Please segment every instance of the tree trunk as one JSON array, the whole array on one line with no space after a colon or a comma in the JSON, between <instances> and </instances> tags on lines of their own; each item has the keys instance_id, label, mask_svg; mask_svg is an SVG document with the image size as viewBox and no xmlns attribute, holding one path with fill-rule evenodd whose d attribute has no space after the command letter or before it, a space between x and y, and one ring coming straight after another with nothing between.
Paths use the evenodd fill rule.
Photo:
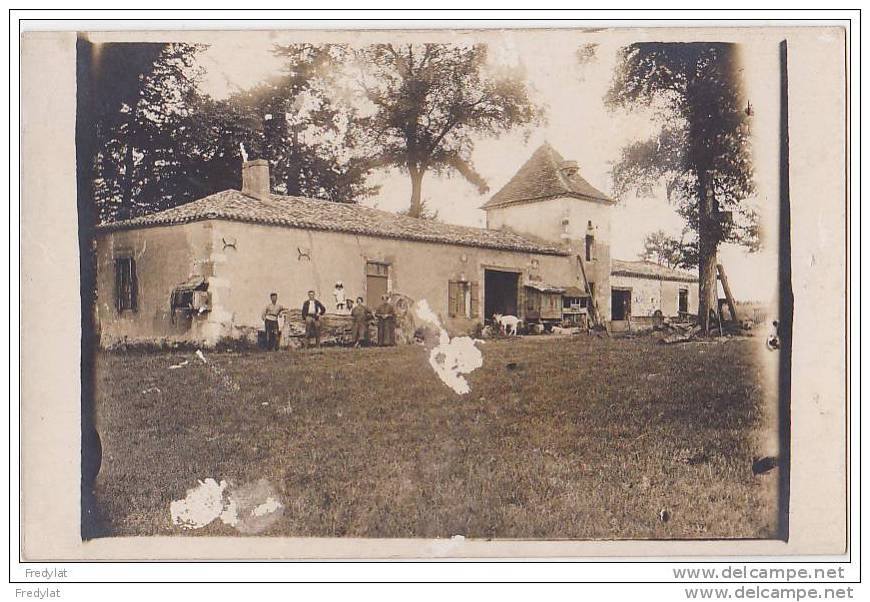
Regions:
<instances>
[{"instance_id":1,"label":"tree trunk","mask_svg":"<svg viewBox=\"0 0 870 602\"><path fill-rule=\"evenodd\" d=\"M699 324L702 328L704 333L708 335L711 325L709 319L711 309L717 312L717 289L716 272L717 246L714 241L714 245L701 243L699 253Z\"/></svg>"},{"instance_id":2,"label":"tree trunk","mask_svg":"<svg viewBox=\"0 0 870 602\"><path fill-rule=\"evenodd\" d=\"M706 174L702 174L699 178L700 197L699 202L699 295L698 322L702 329L704 334L708 334L710 327L709 318L711 308L718 313L716 270L718 238L714 215L715 201L711 190L707 183Z\"/></svg>"},{"instance_id":3,"label":"tree trunk","mask_svg":"<svg viewBox=\"0 0 870 602\"><path fill-rule=\"evenodd\" d=\"M422 181L424 172L418 168L413 168L409 170L410 172L411 182L412 186L410 206L408 215L412 217L418 218L422 217L423 209L421 192L422 194Z\"/></svg>"},{"instance_id":4,"label":"tree trunk","mask_svg":"<svg viewBox=\"0 0 870 602\"><path fill-rule=\"evenodd\" d=\"M124 175L121 193L121 205L117 219L127 219L138 215L133 210L134 195L133 191L135 184L134 180L135 168L134 145L137 116L136 105L131 109L126 126L126 147L124 153L123 163L124 167Z\"/></svg>"},{"instance_id":5,"label":"tree trunk","mask_svg":"<svg viewBox=\"0 0 870 602\"><path fill-rule=\"evenodd\" d=\"M122 188L122 194L121 207L119 213L119 219L127 219L136 215L133 210L133 196L135 163L133 151L132 141L128 141L126 147L124 155L124 176Z\"/></svg>"}]
</instances>

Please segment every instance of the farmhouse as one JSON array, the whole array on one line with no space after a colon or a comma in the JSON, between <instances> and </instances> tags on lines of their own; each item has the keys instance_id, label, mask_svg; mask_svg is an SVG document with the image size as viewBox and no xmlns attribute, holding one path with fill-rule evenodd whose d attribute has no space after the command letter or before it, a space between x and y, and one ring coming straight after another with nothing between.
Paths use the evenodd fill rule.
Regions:
<instances>
[{"instance_id":1,"label":"farmhouse","mask_svg":"<svg viewBox=\"0 0 870 602\"><path fill-rule=\"evenodd\" d=\"M426 300L452 332L468 332L497 312L535 320L570 321L593 314L606 323L611 317L611 278L619 278L620 287L643 293L634 303L635 313L656 307L670 316L682 311L683 297L673 273L657 272L656 276L623 270L611 275L609 209L615 203L580 177L576 163L564 161L550 145L540 147L510 182L484 205L488 228L472 228L407 217L362 206L271 194L268 161L256 160L243 163L241 190L228 190L155 214L99 225L96 234L97 289L96 315L102 346L124 341L179 340L211 345L223 339L256 338L269 293L278 292L280 303L295 309L312 288L328 308L327 321L338 318L331 291L339 281L349 299L361 296L372 307L384 293L415 301ZM686 311L692 312L692 297L685 297Z\"/></svg>"}]
</instances>

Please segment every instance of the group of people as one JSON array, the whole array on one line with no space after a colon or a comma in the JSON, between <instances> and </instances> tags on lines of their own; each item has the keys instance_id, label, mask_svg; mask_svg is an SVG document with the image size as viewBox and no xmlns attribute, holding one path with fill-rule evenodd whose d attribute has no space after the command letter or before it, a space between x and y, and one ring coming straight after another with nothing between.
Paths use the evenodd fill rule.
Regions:
<instances>
[{"instance_id":1,"label":"group of people","mask_svg":"<svg viewBox=\"0 0 870 602\"><path fill-rule=\"evenodd\" d=\"M356 347L369 344L368 327L372 317L377 318L377 346L395 346L396 311L389 299L389 295L382 295L382 302L373 312L366 306L362 297L357 297L355 304L351 299L343 300L337 306L338 313L350 314L352 321L352 345ZM321 340L321 319L326 313L326 308L317 298L314 290L309 290L307 299L302 303L302 318L305 323L305 336L303 340L303 347L320 346ZM274 292L270 294L270 304L261 312L265 328L266 350L276 351L279 349L280 337L280 318L288 313L289 309L278 303L278 294Z\"/></svg>"}]
</instances>

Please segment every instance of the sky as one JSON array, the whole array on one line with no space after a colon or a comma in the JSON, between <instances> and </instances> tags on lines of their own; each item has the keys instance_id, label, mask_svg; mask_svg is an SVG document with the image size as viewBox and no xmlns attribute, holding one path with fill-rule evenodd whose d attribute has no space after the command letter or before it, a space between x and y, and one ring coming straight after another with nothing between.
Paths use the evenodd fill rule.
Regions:
<instances>
[{"instance_id":1,"label":"sky","mask_svg":"<svg viewBox=\"0 0 870 602\"><path fill-rule=\"evenodd\" d=\"M555 32L498 31L485 34L493 62L523 69L534 100L545 108L547 121L529 133L527 138L520 132L511 132L496 138L477 138L472 160L491 188L488 194L479 194L475 187L460 177L426 176L423 185L423 198L444 222L483 227L486 215L478 208L505 184L543 141L551 144L567 159L578 161L581 175L597 189L612 194L610 170L625 145L649 136L656 130L652 114L643 110L610 112L602 100L611 83L619 48L650 33L633 30L591 32L574 30ZM743 46L746 86L755 108L753 130L759 198L752 200L767 221L777 218L770 199L776 199L775 169L778 109L771 86L778 76L775 46L763 40ZM199 60L205 71L203 90L218 98L255 84L279 70L282 63L269 53L274 43L285 41L278 32L267 35L245 36L243 42L231 36L215 39ZM621 198L613 209L611 251L614 258L634 261L642 250L644 235L660 229L679 237L684 224L660 190L653 198ZM751 254L739 247L724 244L720 249L720 259L726 268L732 290L738 299L769 301L776 292L776 252L769 243L761 252ZM390 211L406 209L410 198L410 180L397 171L375 173L374 181L382 186L380 192L362 203ZM590 43L598 45L594 59L581 64L577 57L577 48Z\"/></svg>"}]
</instances>

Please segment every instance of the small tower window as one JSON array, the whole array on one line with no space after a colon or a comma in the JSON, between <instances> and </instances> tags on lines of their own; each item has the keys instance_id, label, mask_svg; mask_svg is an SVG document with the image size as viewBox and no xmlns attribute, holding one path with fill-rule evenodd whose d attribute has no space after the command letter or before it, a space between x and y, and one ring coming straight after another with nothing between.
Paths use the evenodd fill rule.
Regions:
<instances>
[{"instance_id":1,"label":"small tower window","mask_svg":"<svg viewBox=\"0 0 870 602\"><path fill-rule=\"evenodd\" d=\"M595 231L591 221L588 222L585 240L585 257L586 261L593 261L595 258L595 237L594 235Z\"/></svg>"}]
</instances>

